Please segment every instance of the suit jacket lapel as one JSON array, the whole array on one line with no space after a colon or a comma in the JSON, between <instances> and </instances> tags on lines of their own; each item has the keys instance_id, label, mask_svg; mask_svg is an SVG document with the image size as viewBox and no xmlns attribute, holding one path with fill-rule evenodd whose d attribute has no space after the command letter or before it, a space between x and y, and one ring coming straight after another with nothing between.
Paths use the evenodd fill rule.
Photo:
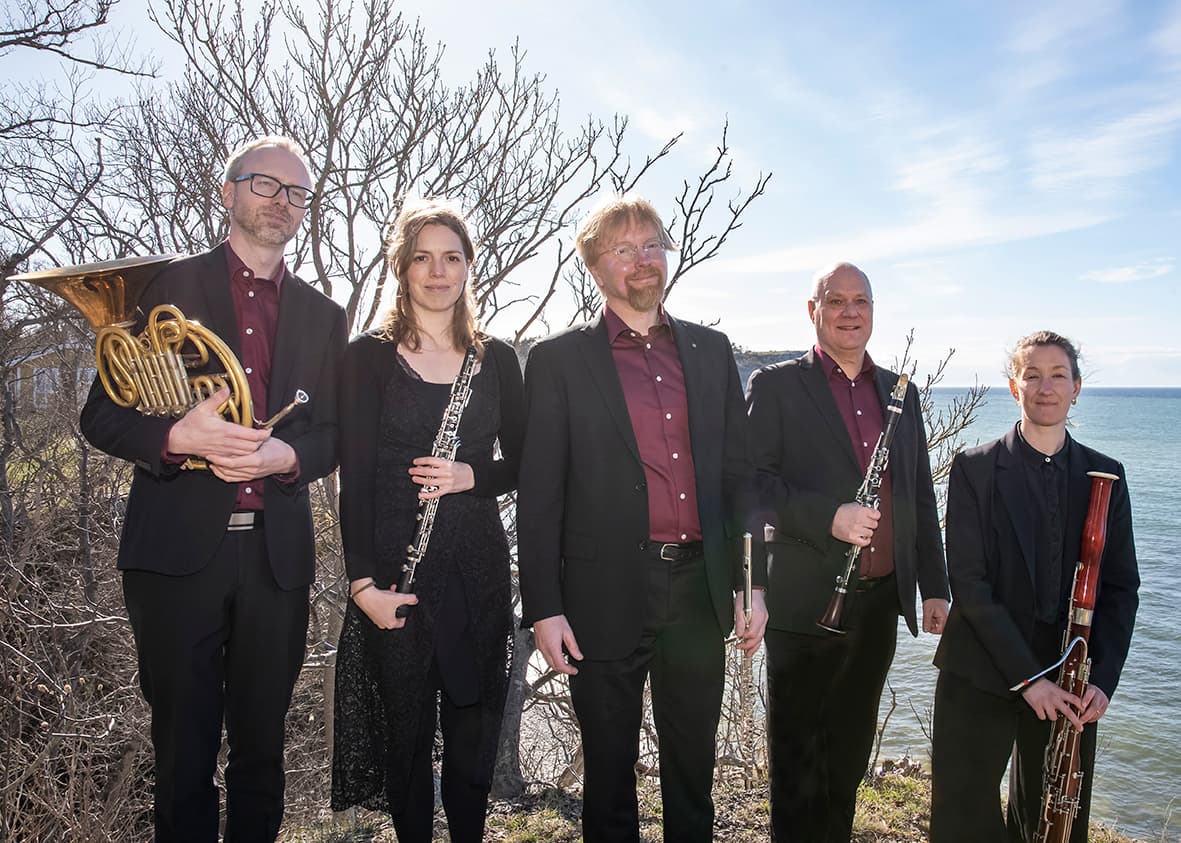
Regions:
<instances>
[{"instance_id":1,"label":"suit jacket lapel","mask_svg":"<svg viewBox=\"0 0 1181 843\"><path fill-rule=\"evenodd\" d=\"M268 388L266 415L272 415L291 401L297 388L306 388L306 385L292 383L291 379L299 368L294 364L300 349L303 330L311 316L309 312L311 297L301 281L287 270L283 278L274 348L271 359L271 376ZM265 418L260 407L255 411L258 418ZM312 401L317 397L309 395Z\"/></svg>"},{"instance_id":2,"label":"suit jacket lapel","mask_svg":"<svg viewBox=\"0 0 1181 843\"><path fill-rule=\"evenodd\" d=\"M996 468L996 486L1017 539L1031 582L1036 585L1035 558L1033 529L1029 514L1032 507L1018 449L1017 432L1015 425L1002 439L1002 446L998 452Z\"/></svg>"},{"instance_id":3,"label":"suit jacket lapel","mask_svg":"<svg viewBox=\"0 0 1181 843\"><path fill-rule=\"evenodd\" d=\"M598 389L612 419L637 462L641 460L625 398L612 355L605 320L601 313L598 318L581 329L583 334L582 353L593 382Z\"/></svg>"},{"instance_id":4,"label":"suit jacket lapel","mask_svg":"<svg viewBox=\"0 0 1181 843\"><path fill-rule=\"evenodd\" d=\"M1067 505L1067 532L1065 538L1065 549L1072 564L1071 573L1073 577L1073 565L1079 561L1081 556L1081 544L1090 497L1092 482L1087 473L1091 468L1083 449L1076 443L1070 441Z\"/></svg>"},{"instance_id":5,"label":"suit jacket lapel","mask_svg":"<svg viewBox=\"0 0 1181 843\"><path fill-rule=\"evenodd\" d=\"M215 332L231 349L237 358L241 357L240 334L231 292L231 283L225 251L227 245L223 244L204 254L202 270L205 277L197 279L206 300L206 311L209 315L209 323L204 326Z\"/></svg>"},{"instance_id":6,"label":"suit jacket lapel","mask_svg":"<svg viewBox=\"0 0 1181 843\"><path fill-rule=\"evenodd\" d=\"M822 424L832 435L852 467L854 474L860 475L861 470L843 419L833 399L826 373L816 358L814 350L809 350L801 360L801 366L804 370L802 379L807 393L819 412Z\"/></svg>"},{"instance_id":7,"label":"suit jacket lapel","mask_svg":"<svg viewBox=\"0 0 1181 843\"><path fill-rule=\"evenodd\" d=\"M690 441L693 446L693 453L697 453L697 444L705 441L701 426L706 416L705 396L709 390L708 385L710 381L704 369L704 360L687 326L670 316L669 321L673 337L677 347L685 383ZM715 380L715 390L718 385Z\"/></svg>"}]
</instances>

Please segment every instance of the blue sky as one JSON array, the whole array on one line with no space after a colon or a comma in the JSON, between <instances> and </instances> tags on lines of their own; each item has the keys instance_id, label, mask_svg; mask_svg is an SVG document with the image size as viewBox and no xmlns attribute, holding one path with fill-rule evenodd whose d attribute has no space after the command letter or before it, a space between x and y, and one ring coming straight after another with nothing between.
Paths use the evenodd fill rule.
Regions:
<instances>
[{"instance_id":1,"label":"blue sky","mask_svg":"<svg viewBox=\"0 0 1181 843\"><path fill-rule=\"evenodd\" d=\"M841 258L861 264L874 282L877 327L869 350L885 362L901 351L906 331L914 327L920 367L956 347L946 383L999 382L1005 351L1021 334L1047 326L1082 343L1090 383L1100 385L1181 385L1179 229L1181 225L1181 2L877 3L666 2L573 4L524 0L502 3L414 0L401 6L447 47L446 70L465 78L492 46L503 52L519 36L531 69L545 73L569 116L628 114L637 148L653 148L679 130L687 132L680 149L647 190L666 214L682 176L699 171L710 156L727 116L739 182L751 183L759 171L775 172L766 197L758 201L722 257L689 275L670 298L670 312L703 320L717 319L734 340L755 349L806 347L814 338L804 305L814 270Z\"/></svg>"},{"instance_id":2,"label":"blue sky","mask_svg":"<svg viewBox=\"0 0 1181 843\"><path fill-rule=\"evenodd\" d=\"M644 190L667 216L682 178L698 174L710 159L728 117L737 184L750 185L759 172L775 172L765 197L757 201L722 256L687 275L669 299L671 313L719 324L734 340L753 349L799 349L815 339L804 308L814 271L839 259L852 260L868 272L875 287L876 327L869 351L886 364L901 352L907 331L914 328L921 375L951 347L957 349L944 384L1000 383L1005 351L1020 335L1043 327L1058 330L1082 343L1087 381L1101 386L1181 385L1181 296L1181 0L920 3L606 2L404 0L399 7L446 47L444 73L455 83L469 78L491 48L504 56L519 37L528 70L545 74L572 126L591 114L629 116L632 153L640 158L682 130L686 136ZM143 0L122 0L114 18L148 50L160 42L144 27Z\"/></svg>"}]
</instances>

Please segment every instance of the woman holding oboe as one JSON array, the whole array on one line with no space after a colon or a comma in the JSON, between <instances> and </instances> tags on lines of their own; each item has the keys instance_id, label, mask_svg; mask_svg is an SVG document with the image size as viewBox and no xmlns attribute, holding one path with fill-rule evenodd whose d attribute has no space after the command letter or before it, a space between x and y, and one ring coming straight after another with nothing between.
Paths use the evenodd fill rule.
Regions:
<instances>
[{"instance_id":1,"label":"woman holding oboe","mask_svg":"<svg viewBox=\"0 0 1181 843\"><path fill-rule=\"evenodd\" d=\"M1097 722L1104 715L1115 690L1127 653L1138 603L1139 582L1127 486L1122 465L1074 440L1067 431L1067 416L1082 387L1077 350L1067 338L1045 330L1019 339L1009 362L1009 385L1022 419L999 440L959 453L952 464L947 497L947 560L954 603L934 660L940 671L934 708L931 840L935 843L1031 841L1037 832L1043 797L1043 763L1052 722L1062 717L1082 733L1079 753L1083 775L1070 841L1086 841ZM1106 542L1090 562L1098 565L1098 592L1090 622L1091 677L1080 695L1059 687L1057 669L1045 670L1061 658L1076 567L1083 555L1083 533L1106 530ZM1088 471L1116 475L1103 523L1087 524L1092 484ZM1007 817L1002 816L998 788L1012 756Z\"/></svg>"},{"instance_id":2,"label":"woman holding oboe","mask_svg":"<svg viewBox=\"0 0 1181 843\"><path fill-rule=\"evenodd\" d=\"M357 804L390 813L400 843L432 840L434 801L432 752L438 723L443 737L441 789L452 842L481 841L507 683L512 620L508 548L496 497L515 488L523 433L523 387L519 363L512 347L476 331L469 275L475 249L463 216L440 201L407 203L393 225L385 255L397 287L395 304L381 326L352 340L347 353L340 392L341 526L351 596L337 653L332 805L336 811Z\"/></svg>"}]
</instances>

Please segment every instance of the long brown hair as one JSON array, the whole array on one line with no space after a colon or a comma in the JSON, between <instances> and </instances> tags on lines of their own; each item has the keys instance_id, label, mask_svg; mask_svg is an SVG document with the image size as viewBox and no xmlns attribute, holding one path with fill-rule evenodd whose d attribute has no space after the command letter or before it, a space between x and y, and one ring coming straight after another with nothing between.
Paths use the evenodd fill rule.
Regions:
<instances>
[{"instance_id":1,"label":"long brown hair","mask_svg":"<svg viewBox=\"0 0 1181 843\"><path fill-rule=\"evenodd\" d=\"M397 285L394 304L387 313L381 325L381 333L389 341L403 344L414 352L421 348L420 326L414 313L413 303L406 291L406 273L413 259L419 234L426 225L436 224L445 226L458 236L469 268L474 261L475 247L462 212L452 203L435 199L406 201L388 233L385 251L387 266ZM451 341L455 349L463 350L474 344L482 357L483 343L477 329L475 313L476 307L469 276L454 307L451 328Z\"/></svg>"}]
</instances>

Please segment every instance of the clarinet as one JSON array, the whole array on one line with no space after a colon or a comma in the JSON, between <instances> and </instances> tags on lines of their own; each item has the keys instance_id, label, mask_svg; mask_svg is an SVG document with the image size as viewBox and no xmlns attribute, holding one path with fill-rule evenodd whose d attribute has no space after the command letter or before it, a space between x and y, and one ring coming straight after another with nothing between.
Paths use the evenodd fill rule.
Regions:
<instances>
[{"instance_id":1,"label":"clarinet","mask_svg":"<svg viewBox=\"0 0 1181 843\"><path fill-rule=\"evenodd\" d=\"M889 451L903 407L909 377L902 373L893 389L888 403L885 424L871 457L865 477L855 497L855 502L861 506L876 509L880 506L879 493L888 464ZM857 566L862 547L851 544L846 553L846 566L842 574L837 579L833 594L826 610L816 624L821 628L830 632L843 635L848 631L843 628L843 617L849 586Z\"/></svg>"},{"instance_id":2,"label":"clarinet","mask_svg":"<svg viewBox=\"0 0 1181 843\"><path fill-rule=\"evenodd\" d=\"M452 386L448 403L443 414L441 424L433 445L431 456L451 461L455 458L460 443L458 433L463 414L471 395L471 383L475 373L476 349L474 345L467 349L460 371ZM425 555L433 528L440 499L419 500L417 519L417 528L413 541L407 548L407 558L402 567L402 576L395 591L405 594L411 593L417 567ZM396 617L407 617L411 607L403 604L396 611ZM436 491L438 487L428 485L423 488L428 492Z\"/></svg>"},{"instance_id":3,"label":"clarinet","mask_svg":"<svg viewBox=\"0 0 1181 843\"><path fill-rule=\"evenodd\" d=\"M1106 539L1108 509L1113 483L1119 479L1116 475L1100 472L1087 472L1092 479L1090 498L1074 580L1068 615L1069 621L1064 633L1062 658L1054 665L1017 685L1013 690L1020 690L1061 664L1058 686L1080 698L1085 694L1090 672L1088 645L1093 613L1096 602L1099 570ZM1065 843L1070 837L1073 824L1079 808L1079 796L1084 776L1079 759L1081 735L1065 717L1058 717L1052 724L1043 767L1043 796L1036 843Z\"/></svg>"}]
</instances>

